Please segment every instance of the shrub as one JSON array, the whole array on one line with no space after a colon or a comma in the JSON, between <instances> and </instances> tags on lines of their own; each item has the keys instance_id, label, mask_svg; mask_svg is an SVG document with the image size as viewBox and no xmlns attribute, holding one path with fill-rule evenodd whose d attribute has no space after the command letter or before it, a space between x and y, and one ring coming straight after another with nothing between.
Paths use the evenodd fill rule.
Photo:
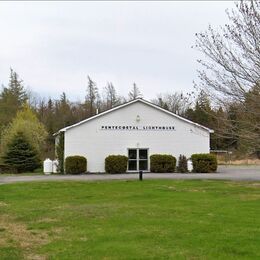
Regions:
<instances>
[{"instance_id":1,"label":"shrub","mask_svg":"<svg viewBox=\"0 0 260 260\"><path fill-rule=\"evenodd\" d=\"M4 129L1 134L1 151L5 152L8 148L8 144L14 139L18 132L22 132L26 139L38 154L40 155L42 154L45 141L48 135L44 125L40 122L36 115L33 111L28 104L24 104L22 110L18 111L16 115L13 119L11 123L6 127Z\"/></svg>"},{"instance_id":2,"label":"shrub","mask_svg":"<svg viewBox=\"0 0 260 260\"><path fill-rule=\"evenodd\" d=\"M108 173L114 174L119 173L125 173L127 169L127 164L128 160L127 156L119 155L109 155L109 156L105 158L105 171Z\"/></svg>"},{"instance_id":3,"label":"shrub","mask_svg":"<svg viewBox=\"0 0 260 260\"><path fill-rule=\"evenodd\" d=\"M0 174L10 174L17 173L17 170L14 168L5 164L1 164L0 162Z\"/></svg>"},{"instance_id":4,"label":"shrub","mask_svg":"<svg viewBox=\"0 0 260 260\"><path fill-rule=\"evenodd\" d=\"M14 169L17 173L25 172L27 171L31 172L40 166L40 162L39 157L36 150L35 149L29 142L25 136L22 132L17 132L17 133L13 138L7 145L7 150L4 156L3 157L3 161L6 166L10 169Z\"/></svg>"},{"instance_id":5,"label":"shrub","mask_svg":"<svg viewBox=\"0 0 260 260\"><path fill-rule=\"evenodd\" d=\"M193 165L193 172L200 173L208 173L215 172L217 169L217 159L215 155L211 154L193 154L191 157Z\"/></svg>"},{"instance_id":6,"label":"shrub","mask_svg":"<svg viewBox=\"0 0 260 260\"><path fill-rule=\"evenodd\" d=\"M178 160L178 164L177 171L181 173L187 173L188 171L187 159L186 156L182 155L180 155Z\"/></svg>"},{"instance_id":7,"label":"shrub","mask_svg":"<svg viewBox=\"0 0 260 260\"><path fill-rule=\"evenodd\" d=\"M87 169L87 159L85 157L81 156L67 156L65 160L65 170L66 174L78 174L85 173Z\"/></svg>"},{"instance_id":8,"label":"shrub","mask_svg":"<svg viewBox=\"0 0 260 260\"><path fill-rule=\"evenodd\" d=\"M161 154L155 154L150 156L150 168L151 172L161 172L159 173L173 172L175 171L176 163L176 159L175 157L171 155Z\"/></svg>"}]
</instances>

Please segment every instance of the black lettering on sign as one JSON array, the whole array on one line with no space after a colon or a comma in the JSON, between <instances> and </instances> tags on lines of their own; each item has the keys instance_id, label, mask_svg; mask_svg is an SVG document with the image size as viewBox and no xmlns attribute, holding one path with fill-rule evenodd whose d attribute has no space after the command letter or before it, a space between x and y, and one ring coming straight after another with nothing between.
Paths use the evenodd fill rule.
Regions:
<instances>
[{"instance_id":1,"label":"black lettering on sign","mask_svg":"<svg viewBox=\"0 0 260 260\"><path fill-rule=\"evenodd\" d=\"M146 130L144 131L153 130L167 130L167 131L171 130L175 130L175 127L173 126L158 126L150 125L142 126L120 125L112 125L105 126L107 125L102 125L101 128L101 130Z\"/></svg>"}]
</instances>

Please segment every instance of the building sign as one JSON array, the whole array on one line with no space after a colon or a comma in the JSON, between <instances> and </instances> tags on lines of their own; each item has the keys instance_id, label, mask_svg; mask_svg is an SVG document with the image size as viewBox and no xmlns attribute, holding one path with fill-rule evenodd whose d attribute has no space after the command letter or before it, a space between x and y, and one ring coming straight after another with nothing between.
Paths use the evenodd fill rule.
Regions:
<instances>
[{"instance_id":1,"label":"building sign","mask_svg":"<svg viewBox=\"0 0 260 260\"><path fill-rule=\"evenodd\" d=\"M125 130L130 131L128 130L143 131L171 131L175 130L174 126L163 126L149 125L143 126L119 125L102 125L100 129L103 130Z\"/></svg>"}]
</instances>

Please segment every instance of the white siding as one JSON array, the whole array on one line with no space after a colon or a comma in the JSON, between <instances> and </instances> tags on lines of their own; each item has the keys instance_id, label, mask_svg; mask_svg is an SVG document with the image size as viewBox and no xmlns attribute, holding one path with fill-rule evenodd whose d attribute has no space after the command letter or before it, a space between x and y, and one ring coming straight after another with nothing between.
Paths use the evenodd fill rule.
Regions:
<instances>
[{"instance_id":1,"label":"white siding","mask_svg":"<svg viewBox=\"0 0 260 260\"><path fill-rule=\"evenodd\" d=\"M184 121L148 105L141 102L136 102L129 105L69 129L65 133L65 157L73 155L81 155L86 157L88 161L88 171L93 172L104 172L104 161L107 156L111 154L116 154L127 155L127 148L149 148L149 156L156 153L167 154L173 154L177 159L180 154L190 157L194 153L208 153L210 149L209 144L209 131L203 129L197 126ZM169 126L174 125L175 131L156 131L150 130L146 131L126 130L101 130L101 125L129 125L138 126L148 125ZM140 115L140 122L136 122L136 115Z\"/></svg>"}]
</instances>

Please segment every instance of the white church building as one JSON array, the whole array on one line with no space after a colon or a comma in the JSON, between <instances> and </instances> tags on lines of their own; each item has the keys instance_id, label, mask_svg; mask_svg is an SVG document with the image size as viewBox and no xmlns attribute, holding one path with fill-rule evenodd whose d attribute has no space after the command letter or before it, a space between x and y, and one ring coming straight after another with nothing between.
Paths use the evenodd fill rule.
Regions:
<instances>
[{"instance_id":1,"label":"white church building","mask_svg":"<svg viewBox=\"0 0 260 260\"><path fill-rule=\"evenodd\" d=\"M64 131L64 157L78 155L83 156L87 158L87 170L90 172L105 172L105 158L109 155L124 155L128 157L128 172L135 172L140 170L149 171L150 169L149 157L153 154L170 154L178 158L180 154L184 155L188 158L195 153L210 153L210 134L214 131L177 115L143 99L140 98L118 106L75 124L59 130L58 134Z\"/></svg>"}]
</instances>

